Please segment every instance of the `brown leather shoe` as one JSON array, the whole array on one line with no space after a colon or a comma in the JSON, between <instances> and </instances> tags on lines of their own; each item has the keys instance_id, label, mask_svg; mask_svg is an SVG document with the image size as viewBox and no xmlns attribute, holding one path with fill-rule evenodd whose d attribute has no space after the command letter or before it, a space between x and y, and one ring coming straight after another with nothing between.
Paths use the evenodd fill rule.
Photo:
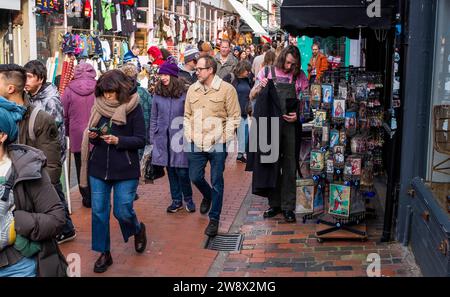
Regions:
<instances>
[{"instance_id":1,"label":"brown leather shoe","mask_svg":"<svg viewBox=\"0 0 450 297\"><path fill-rule=\"evenodd\" d=\"M106 271L107 271L108 267L112 265L113 263L113 261L110 252L104 252L106 253L102 253L95 263L94 268L94 272L98 273L102 273Z\"/></svg>"},{"instance_id":2,"label":"brown leather shoe","mask_svg":"<svg viewBox=\"0 0 450 297\"><path fill-rule=\"evenodd\" d=\"M146 231L145 224L141 222L140 225L140 230L135 236L135 248L136 252L141 253L142 253L145 251L147 242Z\"/></svg>"}]
</instances>

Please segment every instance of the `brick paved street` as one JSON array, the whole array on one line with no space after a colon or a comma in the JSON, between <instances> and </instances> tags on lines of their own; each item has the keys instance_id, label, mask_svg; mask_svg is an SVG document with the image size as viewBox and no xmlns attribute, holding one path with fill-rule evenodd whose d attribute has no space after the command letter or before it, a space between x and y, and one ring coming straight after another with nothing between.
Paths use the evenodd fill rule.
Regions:
<instances>
[{"instance_id":1,"label":"brick paved street","mask_svg":"<svg viewBox=\"0 0 450 297\"><path fill-rule=\"evenodd\" d=\"M92 270L99 253L91 251L91 219L90 210L81 206L80 198L77 191L72 193L73 220L78 232L77 239L61 246L63 254L77 253L81 256L82 276L268 276L366 276L367 254L377 253L381 256L382 274L386 276L408 276L421 275L408 253L399 243L379 243L382 227L382 215L376 220L369 220L369 238L368 242L352 241L330 241L319 244L314 235L316 226L315 221L309 221L304 225L300 220L295 224L286 224L281 216L266 220L261 215L267 207L267 199L247 194L250 186L251 174L244 171L244 165L235 162L235 155L230 155L227 160L225 175L225 195L220 228L220 232L241 232L245 234L243 249L239 252L228 253L212 251L204 249L206 237L202 234L208 222L207 216L200 215L198 209L202 198L194 186L194 199L197 205L197 212L190 214L183 210L175 214L165 213L170 201L168 182L166 176L152 185L141 185L138 191L141 197L136 203L136 209L139 219L146 223L148 234L148 248L144 254L138 255L134 250L134 240L124 243L115 219L111 214L111 235L113 264L105 274L95 274Z\"/></svg>"},{"instance_id":2,"label":"brick paved street","mask_svg":"<svg viewBox=\"0 0 450 297\"><path fill-rule=\"evenodd\" d=\"M369 240L365 242L357 241L326 241L320 244L315 236L316 220L310 220L303 224L300 219L294 224L286 224L281 214L269 220L262 217L263 211L268 208L267 199L249 194L249 205L244 211L242 226L238 229L245 234L242 252L238 253L230 253L221 264L222 269L213 275L221 276L280 277L284 276L301 277L306 276L310 277L355 276L367 276L367 256L371 253L378 253L381 258L381 275L386 276L418 276L420 273L413 260L410 260L410 253L398 243L379 243L383 226L381 216L376 220L368 220L368 228Z\"/></svg>"},{"instance_id":3,"label":"brick paved street","mask_svg":"<svg viewBox=\"0 0 450 297\"><path fill-rule=\"evenodd\" d=\"M204 249L206 238L203 233L209 221L208 217L199 213L201 196L194 186L194 198L197 208L196 213L187 213L184 209L175 214L167 214L166 209L171 201L167 176L152 184L138 186L138 192L141 198L134 204L139 219L147 225L148 244L146 252L139 256L134 250L134 239L130 238L129 243L124 243L116 220L111 213L111 252L114 263L105 274L94 274L93 265L99 254L91 250L91 217L90 210L82 207L80 197L77 191L72 193L72 218L78 232L75 240L61 245L64 254L77 253L81 256L81 276L202 276L206 275L218 252ZM224 201L219 232L227 232L233 221L249 188L252 175L244 171L244 165L235 161L236 156L230 155L227 160L225 175L225 192ZM205 175L209 182L209 168Z\"/></svg>"}]
</instances>

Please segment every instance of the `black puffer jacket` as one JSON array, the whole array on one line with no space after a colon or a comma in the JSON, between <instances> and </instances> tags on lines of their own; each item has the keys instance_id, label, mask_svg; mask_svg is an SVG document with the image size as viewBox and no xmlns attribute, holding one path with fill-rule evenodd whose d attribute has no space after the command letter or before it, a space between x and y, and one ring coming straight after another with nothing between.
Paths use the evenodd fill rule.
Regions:
<instances>
[{"instance_id":1,"label":"black puffer jacket","mask_svg":"<svg viewBox=\"0 0 450 297\"><path fill-rule=\"evenodd\" d=\"M55 238L60 232L65 223L65 215L63 206L56 192L44 167L46 159L42 151L36 149L28 146L15 144L9 146L8 152L14 170L15 178L13 189L16 210L14 211L15 225L16 233L32 241L40 242L41 246L41 250L37 255L37 265L38 263L37 275L43 277L66 276L66 272L67 264L64 257L60 251L56 242ZM10 246L0 252L0 267L11 265L17 263L23 256L12 246Z\"/></svg>"}]
</instances>

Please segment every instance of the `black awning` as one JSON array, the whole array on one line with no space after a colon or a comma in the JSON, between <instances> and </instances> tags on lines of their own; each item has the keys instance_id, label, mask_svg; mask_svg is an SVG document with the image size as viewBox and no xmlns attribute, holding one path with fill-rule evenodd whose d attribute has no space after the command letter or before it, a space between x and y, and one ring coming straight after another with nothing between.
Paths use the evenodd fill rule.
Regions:
<instances>
[{"instance_id":1,"label":"black awning","mask_svg":"<svg viewBox=\"0 0 450 297\"><path fill-rule=\"evenodd\" d=\"M293 35L322 36L358 36L360 28L363 35L374 29L391 29L395 20L396 6L396 0L386 0L370 1L364 0L284 0L281 9L281 27ZM375 5L381 2L380 16L369 17L368 10L372 12L370 5Z\"/></svg>"}]
</instances>

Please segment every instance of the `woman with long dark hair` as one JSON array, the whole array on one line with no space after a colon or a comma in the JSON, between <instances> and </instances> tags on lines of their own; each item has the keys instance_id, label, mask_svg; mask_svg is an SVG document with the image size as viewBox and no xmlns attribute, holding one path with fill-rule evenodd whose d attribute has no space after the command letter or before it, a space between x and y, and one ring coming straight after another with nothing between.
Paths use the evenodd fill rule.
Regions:
<instances>
[{"instance_id":1,"label":"woman with long dark hair","mask_svg":"<svg viewBox=\"0 0 450 297\"><path fill-rule=\"evenodd\" d=\"M145 225L137 219L133 206L140 175L140 166L138 150L145 146L145 125L143 112L139 102L136 81L129 77L119 70L111 70L102 75L97 82L95 92L96 98L89 121L88 128L84 134L82 146L82 161L81 184L87 184L87 172L88 170L91 188L92 210L92 249L101 253L94 266L94 272L100 273L105 272L113 262L110 251L110 230L109 226L111 201L111 192L113 188L114 215L119 222L124 242L128 241L129 237L134 236L136 252L140 253L144 252L147 243ZM93 147L88 161L89 141Z\"/></svg>"},{"instance_id":2,"label":"woman with long dark hair","mask_svg":"<svg viewBox=\"0 0 450 297\"><path fill-rule=\"evenodd\" d=\"M152 111L149 135L150 143L153 144L152 157L152 164L166 167L169 179L172 202L167 209L167 212L174 213L183 208L183 199L186 204L186 210L189 212L195 212L195 205L192 198L192 189L189 174L187 154L183 151L183 125L184 110L186 95L186 90L184 82L178 78L179 68L174 60L170 59L159 68L160 80L156 86L155 93L152 104ZM173 125L178 119L180 123ZM181 136L178 140L176 136Z\"/></svg>"}]
</instances>

